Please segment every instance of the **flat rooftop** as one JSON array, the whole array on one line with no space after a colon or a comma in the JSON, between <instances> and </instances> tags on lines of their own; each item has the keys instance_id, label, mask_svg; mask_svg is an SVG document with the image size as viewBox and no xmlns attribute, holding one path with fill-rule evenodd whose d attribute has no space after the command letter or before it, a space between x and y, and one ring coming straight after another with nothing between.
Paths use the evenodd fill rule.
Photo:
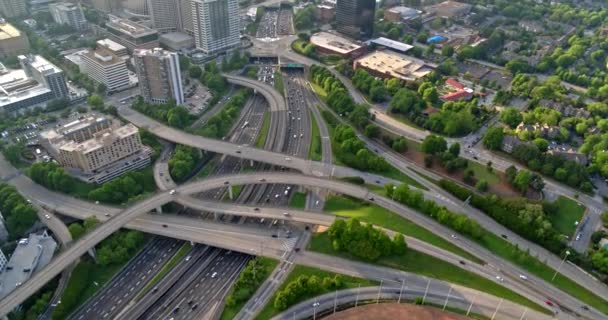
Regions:
<instances>
[{"instance_id":1,"label":"flat rooftop","mask_svg":"<svg viewBox=\"0 0 608 320\"><path fill-rule=\"evenodd\" d=\"M132 124L128 124L119 128L111 129L106 129L94 134L94 138L84 141L80 143L74 141L70 141L62 145L59 149L71 152L76 151L80 151L84 153L92 152L103 147L112 143L116 139L122 139L126 137L137 133L139 129Z\"/></svg>"},{"instance_id":2,"label":"flat rooftop","mask_svg":"<svg viewBox=\"0 0 608 320\"><path fill-rule=\"evenodd\" d=\"M28 238L21 239L15 250L12 254L5 270L0 276L0 298L4 297L15 289L19 285L29 279L33 273L37 271L49 263L57 246L57 244L53 238L49 236L45 233L41 235L37 234L30 234Z\"/></svg>"},{"instance_id":3,"label":"flat rooftop","mask_svg":"<svg viewBox=\"0 0 608 320\"><path fill-rule=\"evenodd\" d=\"M159 33L155 30L147 27L141 24L132 21L127 19L123 19L113 15L108 15L109 19L108 24L107 22L106 27L110 27L123 33L129 35L133 37L139 37Z\"/></svg>"},{"instance_id":4,"label":"flat rooftop","mask_svg":"<svg viewBox=\"0 0 608 320\"><path fill-rule=\"evenodd\" d=\"M126 50L126 47L110 39L105 38L107 39L98 40L97 43L98 46L102 46L112 51L119 51Z\"/></svg>"},{"instance_id":5,"label":"flat rooftop","mask_svg":"<svg viewBox=\"0 0 608 320\"><path fill-rule=\"evenodd\" d=\"M125 60L118 57L115 53L108 49L104 47L99 47L93 51L89 51L83 55L94 61L98 64L104 66L116 65L116 64L125 62Z\"/></svg>"},{"instance_id":6,"label":"flat rooftop","mask_svg":"<svg viewBox=\"0 0 608 320\"><path fill-rule=\"evenodd\" d=\"M153 49L135 49L133 52L133 56L151 56L160 57L167 56L173 52L159 48L155 48Z\"/></svg>"},{"instance_id":7,"label":"flat rooftop","mask_svg":"<svg viewBox=\"0 0 608 320\"><path fill-rule=\"evenodd\" d=\"M362 46L356 43L349 39L332 33L324 32L319 32L311 36L310 41L313 45L322 47L342 54L347 54L362 47Z\"/></svg>"},{"instance_id":8,"label":"flat rooftop","mask_svg":"<svg viewBox=\"0 0 608 320\"><path fill-rule=\"evenodd\" d=\"M12 70L4 74L0 75L0 108L13 103L33 97L49 93L51 91L35 80L27 77L24 70Z\"/></svg>"},{"instance_id":9,"label":"flat rooftop","mask_svg":"<svg viewBox=\"0 0 608 320\"><path fill-rule=\"evenodd\" d=\"M372 40L370 42L378 45L387 47L401 52L405 52L413 48L413 46L405 43L393 40L383 37L379 37L379 38Z\"/></svg>"},{"instance_id":10,"label":"flat rooftop","mask_svg":"<svg viewBox=\"0 0 608 320\"><path fill-rule=\"evenodd\" d=\"M21 35L21 32L12 25L8 23L3 23L1 24L0 25L0 40L4 40L22 36Z\"/></svg>"},{"instance_id":11,"label":"flat rooftop","mask_svg":"<svg viewBox=\"0 0 608 320\"><path fill-rule=\"evenodd\" d=\"M22 57L27 59L27 61L33 68L42 73L49 70L53 70L55 72L62 72L63 70L58 67L39 55L20 55L19 58L22 59Z\"/></svg>"},{"instance_id":12,"label":"flat rooftop","mask_svg":"<svg viewBox=\"0 0 608 320\"><path fill-rule=\"evenodd\" d=\"M404 80L414 80L422 77L431 72L433 68L422 60L387 50L383 50L373 52L356 60L356 63L362 67L381 73L388 77L398 78Z\"/></svg>"}]
</instances>

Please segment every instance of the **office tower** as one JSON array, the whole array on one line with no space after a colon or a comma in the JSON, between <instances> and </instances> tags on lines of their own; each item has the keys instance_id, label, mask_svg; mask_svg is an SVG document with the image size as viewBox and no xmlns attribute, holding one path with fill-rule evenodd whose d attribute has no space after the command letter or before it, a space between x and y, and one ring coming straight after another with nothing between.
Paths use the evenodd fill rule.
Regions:
<instances>
[{"instance_id":1,"label":"office tower","mask_svg":"<svg viewBox=\"0 0 608 320\"><path fill-rule=\"evenodd\" d=\"M26 0L0 0L0 12L4 18L8 18L24 16L27 14L26 4Z\"/></svg>"},{"instance_id":2,"label":"office tower","mask_svg":"<svg viewBox=\"0 0 608 320\"><path fill-rule=\"evenodd\" d=\"M372 36L375 11L375 0L337 0L336 17L337 31L356 39L367 38Z\"/></svg>"},{"instance_id":3,"label":"office tower","mask_svg":"<svg viewBox=\"0 0 608 320\"><path fill-rule=\"evenodd\" d=\"M147 0L148 6L150 11L150 15L153 23L154 28L161 33L174 32L178 30L179 20L179 12L178 3L174 0Z\"/></svg>"},{"instance_id":4,"label":"office tower","mask_svg":"<svg viewBox=\"0 0 608 320\"><path fill-rule=\"evenodd\" d=\"M120 7L118 0L91 0L92 4L94 8L105 13L114 13L119 11Z\"/></svg>"},{"instance_id":5,"label":"office tower","mask_svg":"<svg viewBox=\"0 0 608 320\"><path fill-rule=\"evenodd\" d=\"M200 49L207 54L213 54L224 51L231 48L239 46L240 40L238 0L192 0L193 20L194 35L196 47Z\"/></svg>"},{"instance_id":6,"label":"office tower","mask_svg":"<svg viewBox=\"0 0 608 320\"><path fill-rule=\"evenodd\" d=\"M178 27L179 31L186 33L192 36L194 35L193 26L193 13L192 0L178 0L179 19L179 23Z\"/></svg>"},{"instance_id":7,"label":"office tower","mask_svg":"<svg viewBox=\"0 0 608 320\"><path fill-rule=\"evenodd\" d=\"M130 15L145 18L149 17L150 13L149 12L148 4L147 0L123 0L122 2L122 6L125 12Z\"/></svg>"},{"instance_id":8,"label":"office tower","mask_svg":"<svg viewBox=\"0 0 608 320\"><path fill-rule=\"evenodd\" d=\"M54 98L58 99L61 98L69 98L69 91L66 84L65 75L62 70L39 55L19 55L18 59L25 74L29 77L34 79L52 91Z\"/></svg>"},{"instance_id":9,"label":"office tower","mask_svg":"<svg viewBox=\"0 0 608 320\"><path fill-rule=\"evenodd\" d=\"M83 13L82 9L79 4L75 4L66 2L60 2L58 3L50 3L49 8L50 12L53 18L56 23L61 24L68 25L75 29L80 31L88 28L88 25Z\"/></svg>"},{"instance_id":10,"label":"office tower","mask_svg":"<svg viewBox=\"0 0 608 320\"><path fill-rule=\"evenodd\" d=\"M172 99L178 104L184 104L184 97L179 64L179 58L176 53L167 51L159 48L153 49L136 49L133 54L134 64L138 75L141 94L146 102L151 103L165 103Z\"/></svg>"},{"instance_id":11,"label":"office tower","mask_svg":"<svg viewBox=\"0 0 608 320\"><path fill-rule=\"evenodd\" d=\"M0 57L12 56L26 53L29 49L29 43L26 33L21 32L9 23L0 23Z\"/></svg>"},{"instance_id":12,"label":"office tower","mask_svg":"<svg viewBox=\"0 0 608 320\"><path fill-rule=\"evenodd\" d=\"M108 15L109 20L106 24L106 28L108 32L108 37L112 40L126 47L129 51L133 51L135 49L149 49L159 47L158 32L155 30L127 19L123 19L113 15Z\"/></svg>"},{"instance_id":13,"label":"office tower","mask_svg":"<svg viewBox=\"0 0 608 320\"><path fill-rule=\"evenodd\" d=\"M105 85L108 92L110 92L129 86L129 81L128 70L126 64L126 59L121 58L105 47L100 46L93 51L83 54L81 58L83 63L83 71L91 78L97 82Z\"/></svg>"}]
</instances>

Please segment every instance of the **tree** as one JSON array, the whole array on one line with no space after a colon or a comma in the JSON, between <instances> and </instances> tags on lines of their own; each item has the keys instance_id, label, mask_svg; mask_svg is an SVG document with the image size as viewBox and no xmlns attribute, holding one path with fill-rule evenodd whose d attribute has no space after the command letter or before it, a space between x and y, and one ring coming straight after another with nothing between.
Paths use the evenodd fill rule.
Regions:
<instances>
[{"instance_id":1,"label":"tree","mask_svg":"<svg viewBox=\"0 0 608 320\"><path fill-rule=\"evenodd\" d=\"M439 101L439 97L436 89L434 88L428 88L424 90L423 95L423 99L429 103L434 104L438 102Z\"/></svg>"},{"instance_id":2,"label":"tree","mask_svg":"<svg viewBox=\"0 0 608 320\"><path fill-rule=\"evenodd\" d=\"M603 214L602 212L601 219L602 221L604 226L607 227L608 227L608 212L604 212Z\"/></svg>"},{"instance_id":3,"label":"tree","mask_svg":"<svg viewBox=\"0 0 608 320\"><path fill-rule=\"evenodd\" d=\"M372 138L377 137L380 133L380 128L376 125L371 123L367 125L364 130L364 134L368 137Z\"/></svg>"},{"instance_id":4,"label":"tree","mask_svg":"<svg viewBox=\"0 0 608 320\"><path fill-rule=\"evenodd\" d=\"M464 173L463 180L464 182L469 184L473 183L474 179L474 171L471 169L467 169Z\"/></svg>"},{"instance_id":5,"label":"tree","mask_svg":"<svg viewBox=\"0 0 608 320\"><path fill-rule=\"evenodd\" d=\"M458 143L453 143L449 148L449 153L453 155L454 157L458 157L460 152L460 144Z\"/></svg>"},{"instance_id":6,"label":"tree","mask_svg":"<svg viewBox=\"0 0 608 320\"><path fill-rule=\"evenodd\" d=\"M77 223L71 223L73 224L69 225L68 229L73 239L75 240L81 237L85 233L85 229L83 228L81 224Z\"/></svg>"},{"instance_id":7,"label":"tree","mask_svg":"<svg viewBox=\"0 0 608 320\"><path fill-rule=\"evenodd\" d=\"M531 67L528 64L528 63L520 59L516 59L509 61L505 66L512 74L523 73L530 71Z\"/></svg>"},{"instance_id":8,"label":"tree","mask_svg":"<svg viewBox=\"0 0 608 320\"><path fill-rule=\"evenodd\" d=\"M444 138L433 134L426 136L423 142L421 148L423 152L430 155L434 155L446 151L447 147L447 143Z\"/></svg>"},{"instance_id":9,"label":"tree","mask_svg":"<svg viewBox=\"0 0 608 320\"><path fill-rule=\"evenodd\" d=\"M91 95L91 96L87 98L87 103L95 108L99 109L99 108L103 107L104 103L102 98L98 95Z\"/></svg>"},{"instance_id":10,"label":"tree","mask_svg":"<svg viewBox=\"0 0 608 320\"><path fill-rule=\"evenodd\" d=\"M501 114L500 121L512 128L516 128L522 121L523 117L519 111L519 110L513 107L508 107L510 108L505 108Z\"/></svg>"},{"instance_id":11,"label":"tree","mask_svg":"<svg viewBox=\"0 0 608 320\"><path fill-rule=\"evenodd\" d=\"M532 175L529 171L525 170L520 170L515 177L512 183L514 187L520 191L520 192L525 193L527 190L529 185L532 180Z\"/></svg>"},{"instance_id":12,"label":"tree","mask_svg":"<svg viewBox=\"0 0 608 320\"><path fill-rule=\"evenodd\" d=\"M504 137L504 133L502 128L500 127L492 127L487 130L482 138L484 146L489 149L493 150L497 150L501 148Z\"/></svg>"},{"instance_id":13,"label":"tree","mask_svg":"<svg viewBox=\"0 0 608 320\"><path fill-rule=\"evenodd\" d=\"M487 181L482 179L477 182L476 186L475 186L478 191L482 192L486 192L488 189L488 183Z\"/></svg>"},{"instance_id":14,"label":"tree","mask_svg":"<svg viewBox=\"0 0 608 320\"><path fill-rule=\"evenodd\" d=\"M544 153L545 152L548 150L549 142L546 140L542 138L538 138L533 140L533 144L537 147L539 151Z\"/></svg>"},{"instance_id":15,"label":"tree","mask_svg":"<svg viewBox=\"0 0 608 320\"><path fill-rule=\"evenodd\" d=\"M392 149L398 152L402 153L406 151L408 147L406 139L402 137L399 137L393 141L392 146L391 144Z\"/></svg>"},{"instance_id":16,"label":"tree","mask_svg":"<svg viewBox=\"0 0 608 320\"><path fill-rule=\"evenodd\" d=\"M393 238L393 252L398 255L402 255L406 252L407 246L404 236L400 233L396 233Z\"/></svg>"},{"instance_id":17,"label":"tree","mask_svg":"<svg viewBox=\"0 0 608 320\"><path fill-rule=\"evenodd\" d=\"M189 76L192 78L198 79L202 75L202 71L200 67L196 65L192 65L188 70Z\"/></svg>"},{"instance_id":18,"label":"tree","mask_svg":"<svg viewBox=\"0 0 608 320\"><path fill-rule=\"evenodd\" d=\"M454 49L453 47L448 45L444 45L442 49L442 55L449 58L450 57L452 57L454 53Z\"/></svg>"}]
</instances>

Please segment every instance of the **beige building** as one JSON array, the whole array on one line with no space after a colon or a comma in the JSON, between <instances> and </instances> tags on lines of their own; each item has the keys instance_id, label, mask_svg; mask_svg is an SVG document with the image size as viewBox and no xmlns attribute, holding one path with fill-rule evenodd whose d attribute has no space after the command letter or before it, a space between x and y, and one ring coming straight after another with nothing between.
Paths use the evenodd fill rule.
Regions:
<instances>
[{"instance_id":1,"label":"beige building","mask_svg":"<svg viewBox=\"0 0 608 320\"><path fill-rule=\"evenodd\" d=\"M172 99L178 104L184 104L184 96L178 55L176 53L167 51L160 48L156 48L152 50L138 49L134 51L133 56L134 65L136 69L142 96L147 103L165 103Z\"/></svg>"},{"instance_id":2,"label":"beige building","mask_svg":"<svg viewBox=\"0 0 608 320\"><path fill-rule=\"evenodd\" d=\"M9 23L0 23L0 57L13 56L23 54L28 52L29 48L29 42L27 37L25 33L21 32Z\"/></svg>"},{"instance_id":3,"label":"beige building","mask_svg":"<svg viewBox=\"0 0 608 320\"><path fill-rule=\"evenodd\" d=\"M401 54L388 50L381 50L373 52L354 61L353 68L355 70L362 68L369 72L371 75L382 78L397 78L406 81L412 81L425 76L433 70L436 66L427 63L422 60Z\"/></svg>"},{"instance_id":4,"label":"beige building","mask_svg":"<svg viewBox=\"0 0 608 320\"><path fill-rule=\"evenodd\" d=\"M59 161L63 166L81 170L87 173L96 173L98 169L102 168L140 151L143 146L136 126L128 124L119 128L109 128L95 133L91 139L79 143L75 141L71 141L66 143L59 148Z\"/></svg>"}]
</instances>

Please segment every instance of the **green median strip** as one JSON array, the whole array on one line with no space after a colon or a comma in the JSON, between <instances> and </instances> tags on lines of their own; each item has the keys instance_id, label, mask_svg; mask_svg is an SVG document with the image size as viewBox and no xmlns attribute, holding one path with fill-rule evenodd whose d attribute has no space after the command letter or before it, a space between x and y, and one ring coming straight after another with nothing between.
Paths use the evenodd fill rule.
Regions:
<instances>
[{"instance_id":1,"label":"green median strip","mask_svg":"<svg viewBox=\"0 0 608 320\"><path fill-rule=\"evenodd\" d=\"M142 297L162 279L163 279L170 270L182 260L182 259L192 248L191 244L189 242L182 244L182 246L176 253L150 281L141 291L136 297L135 300L138 300Z\"/></svg>"},{"instance_id":2,"label":"green median strip","mask_svg":"<svg viewBox=\"0 0 608 320\"><path fill-rule=\"evenodd\" d=\"M397 214L376 205L372 205L366 202L342 196L330 196L326 201L324 209L326 212L330 212L338 216L356 218L363 222L370 223L374 225L407 235L453 253L474 262L482 263L483 261L464 250L440 237L428 230Z\"/></svg>"},{"instance_id":3,"label":"green median strip","mask_svg":"<svg viewBox=\"0 0 608 320\"><path fill-rule=\"evenodd\" d=\"M263 148L266 142L270 124L270 115L269 111L264 113L263 122L260 131L256 139L256 147L259 148Z\"/></svg>"},{"instance_id":4,"label":"green median strip","mask_svg":"<svg viewBox=\"0 0 608 320\"><path fill-rule=\"evenodd\" d=\"M365 262L426 276L437 279L460 285L484 292L509 300L521 305L526 306L543 313L550 314L548 310L541 306L493 281L426 254L408 248L404 255L395 255L387 257L383 257L374 262L364 261ZM332 243L326 232L314 234L308 248L312 251L353 260L360 260L347 253L334 250Z\"/></svg>"},{"instance_id":5,"label":"green median strip","mask_svg":"<svg viewBox=\"0 0 608 320\"><path fill-rule=\"evenodd\" d=\"M318 124L315 118L311 113L310 117L311 121L311 143L308 158L315 161L320 161L322 158L322 144L321 140L320 131Z\"/></svg>"},{"instance_id":6,"label":"green median strip","mask_svg":"<svg viewBox=\"0 0 608 320\"><path fill-rule=\"evenodd\" d=\"M289 207L296 209L304 209L306 204L306 193L300 192L296 192L292 197L289 204Z\"/></svg>"}]
</instances>

